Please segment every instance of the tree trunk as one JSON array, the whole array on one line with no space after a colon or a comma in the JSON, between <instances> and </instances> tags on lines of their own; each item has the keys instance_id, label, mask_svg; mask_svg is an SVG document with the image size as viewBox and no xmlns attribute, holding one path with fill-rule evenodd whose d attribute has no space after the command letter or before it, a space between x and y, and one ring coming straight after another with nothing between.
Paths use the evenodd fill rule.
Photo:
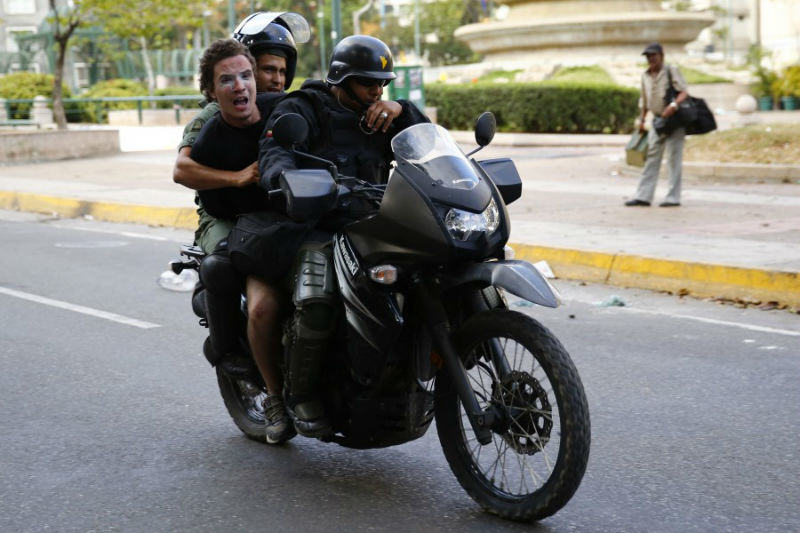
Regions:
<instances>
[{"instance_id":1,"label":"tree trunk","mask_svg":"<svg viewBox=\"0 0 800 533\"><path fill-rule=\"evenodd\" d=\"M146 38L143 36L139 38L140 42L142 56L147 78L148 92L148 96L153 96L155 88L155 78L152 66L149 58ZM150 108L155 108L155 102L151 102Z\"/></svg>"},{"instance_id":2,"label":"tree trunk","mask_svg":"<svg viewBox=\"0 0 800 533\"><path fill-rule=\"evenodd\" d=\"M64 67L69 41L73 33L81 22L80 17L75 11L71 11L66 20L62 20L56 5L56 0L49 0L48 4L54 17L53 24L54 29L53 36L57 44L57 56L54 75L54 84L52 94L54 120L55 120L59 130L63 130L67 129L66 115L63 103L63 92L62 87L64 75ZM62 21L66 23L62 29Z\"/></svg>"},{"instance_id":3,"label":"tree trunk","mask_svg":"<svg viewBox=\"0 0 800 533\"><path fill-rule=\"evenodd\" d=\"M66 115L63 103L63 92L62 88L66 51L70 34L61 37L57 41L57 57L54 75L54 84L52 93L53 113L55 121L59 130L63 130L67 129L67 124Z\"/></svg>"}]
</instances>

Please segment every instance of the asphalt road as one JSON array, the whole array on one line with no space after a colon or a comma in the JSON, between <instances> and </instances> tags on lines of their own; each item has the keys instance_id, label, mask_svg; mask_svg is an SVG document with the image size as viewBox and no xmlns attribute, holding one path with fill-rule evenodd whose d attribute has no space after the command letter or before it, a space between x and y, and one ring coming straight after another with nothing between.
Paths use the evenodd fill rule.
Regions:
<instances>
[{"instance_id":1,"label":"asphalt road","mask_svg":"<svg viewBox=\"0 0 800 533\"><path fill-rule=\"evenodd\" d=\"M593 440L589 466L581 488L564 510L537 525L510 524L483 513L461 489L447 467L433 430L417 442L382 450L355 451L300 438L283 447L268 447L245 439L229 419L217 391L215 377L199 351L205 334L190 311L188 293L165 291L155 282L189 232L78 221L47 220L30 215L0 212L0 459L0 531L442 531L800 531L800 335L800 316L783 311L761 311L638 291L557 281L568 303L555 311L512 304L548 325L568 348L581 374L591 408ZM623 308L597 305L614 294L627 303Z\"/></svg>"}]
</instances>

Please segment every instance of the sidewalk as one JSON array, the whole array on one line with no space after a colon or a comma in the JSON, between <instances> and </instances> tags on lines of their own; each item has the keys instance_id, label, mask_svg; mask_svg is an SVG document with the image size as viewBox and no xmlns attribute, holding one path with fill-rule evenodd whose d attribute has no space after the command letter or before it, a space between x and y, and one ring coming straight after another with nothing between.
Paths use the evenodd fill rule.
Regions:
<instances>
[{"instance_id":1,"label":"sidewalk","mask_svg":"<svg viewBox=\"0 0 800 533\"><path fill-rule=\"evenodd\" d=\"M586 142L586 136L565 136L539 148L513 148L494 144L476 155L482 158L513 156L524 180L523 197L508 208L513 222L511 241L519 259L546 260L558 277L712 297L780 303L800 308L800 184L716 184L685 179L683 205L678 208L655 208L664 193L659 188L652 208L625 208L622 202L633 194L638 178L620 173L624 149L612 139L598 143ZM99 220L165 225L193 229L196 223L192 191L174 184L170 177L175 150L127 152L111 157L0 167L0 208L59 214L65 217L89 215ZM467 138L463 146L472 147Z\"/></svg>"}]
</instances>

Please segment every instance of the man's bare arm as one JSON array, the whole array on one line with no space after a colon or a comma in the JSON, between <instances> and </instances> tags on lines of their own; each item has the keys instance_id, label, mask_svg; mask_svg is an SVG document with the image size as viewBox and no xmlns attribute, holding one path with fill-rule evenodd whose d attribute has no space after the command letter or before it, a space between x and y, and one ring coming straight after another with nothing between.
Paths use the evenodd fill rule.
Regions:
<instances>
[{"instance_id":1,"label":"man's bare arm","mask_svg":"<svg viewBox=\"0 0 800 533\"><path fill-rule=\"evenodd\" d=\"M646 93L644 85L642 83L641 92L642 108L640 117L639 122L639 132L643 134L646 130L645 125L646 116L648 111Z\"/></svg>"},{"instance_id":2,"label":"man's bare arm","mask_svg":"<svg viewBox=\"0 0 800 533\"><path fill-rule=\"evenodd\" d=\"M238 171L227 171L215 169L198 163L190 158L191 147L185 147L180 150L173 169L173 178L174 182L194 190L204 190L228 187L243 187L257 182L259 177L257 161Z\"/></svg>"}]
</instances>

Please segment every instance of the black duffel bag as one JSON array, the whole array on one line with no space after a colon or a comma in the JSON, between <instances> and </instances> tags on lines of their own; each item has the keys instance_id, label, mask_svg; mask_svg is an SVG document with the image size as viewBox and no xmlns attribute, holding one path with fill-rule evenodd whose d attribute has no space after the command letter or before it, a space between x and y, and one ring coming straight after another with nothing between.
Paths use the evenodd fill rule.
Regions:
<instances>
[{"instance_id":1,"label":"black duffel bag","mask_svg":"<svg viewBox=\"0 0 800 533\"><path fill-rule=\"evenodd\" d=\"M676 113L668 118L656 117L653 122L653 127L659 135L668 135L680 127L686 128L686 135L705 134L717 128L714 116L703 99L690 96L679 104ZM671 73L671 66L666 66L669 84L663 101L667 106L674 102L678 93L673 85Z\"/></svg>"},{"instance_id":2,"label":"black duffel bag","mask_svg":"<svg viewBox=\"0 0 800 533\"><path fill-rule=\"evenodd\" d=\"M696 114L695 118L692 122L684 123L678 113L675 114L668 118L660 117L655 117L653 121L653 127L659 135L669 135L676 129L680 127L685 127L687 135L696 135L708 133L718 128L714 116L704 100L699 98L689 97Z\"/></svg>"},{"instance_id":3,"label":"black duffel bag","mask_svg":"<svg viewBox=\"0 0 800 533\"><path fill-rule=\"evenodd\" d=\"M285 277L292 265L300 246L312 230L313 223L296 223L281 213L261 211L240 215L228 238L228 253L235 268L244 274L257 276L272 284Z\"/></svg>"},{"instance_id":4,"label":"black duffel bag","mask_svg":"<svg viewBox=\"0 0 800 533\"><path fill-rule=\"evenodd\" d=\"M705 134L717 129L717 125L713 114L703 99L690 97L696 110L696 116L695 120L686 126L686 133L689 135Z\"/></svg>"}]
</instances>

